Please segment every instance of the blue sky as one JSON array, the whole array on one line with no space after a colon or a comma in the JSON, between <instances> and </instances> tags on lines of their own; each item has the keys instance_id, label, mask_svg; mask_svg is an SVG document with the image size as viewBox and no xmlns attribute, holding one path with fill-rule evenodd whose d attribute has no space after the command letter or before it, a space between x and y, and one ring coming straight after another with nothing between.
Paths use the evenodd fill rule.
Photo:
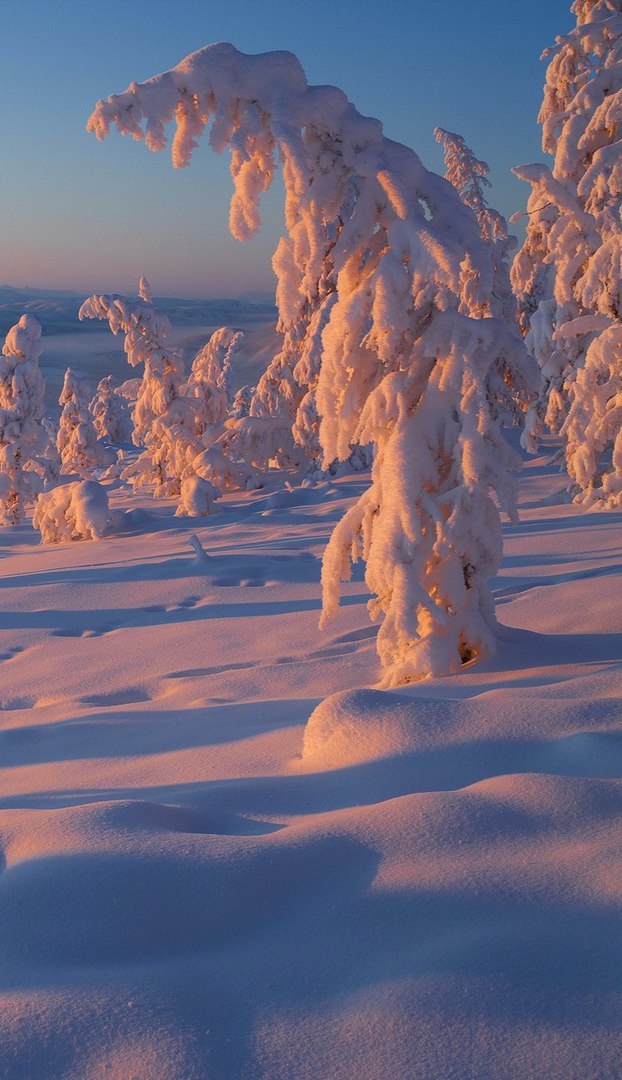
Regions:
<instances>
[{"instance_id":1,"label":"blue sky","mask_svg":"<svg viewBox=\"0 0 622 1080\"><path fill-rule=\"evenodd\" d=\"M100 145L84 128L96 100L175 65L187 54L211 42L227 40L246 53L288 48L299 56L310 82L340 85L361 112L382 119L387 135L414 147L427 166L442 171L442 159L432 133L436 124L459 132L491 167L492 202L507 215L524 207L528 190L510 174L511 165L542 159L537 118L545 69L539 53L573 25L568 0L386 0L383 4L369 0L184 0L0 0L2 134L0 283L94 291L134 291L138 274L145 273L158 295L214 297L273 287L270 257L282 229L282 195L277 184L265 200L262 235L244 246L231 239L226 228L230 185L227 156L218 159L205 145L198 150L189 169L173 171L168 153L152 154L141 144L114 135Z\"/></svg>"}]
</instances>

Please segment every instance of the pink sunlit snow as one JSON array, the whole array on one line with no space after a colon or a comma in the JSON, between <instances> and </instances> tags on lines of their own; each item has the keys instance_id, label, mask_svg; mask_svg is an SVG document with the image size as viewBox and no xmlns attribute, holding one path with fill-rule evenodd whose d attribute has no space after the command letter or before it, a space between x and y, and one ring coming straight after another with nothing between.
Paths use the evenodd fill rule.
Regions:
<instances>
[{"instance_id":1,"label":"pink sunlit snow","mask_svg":"<svg viewBox=\"0 0 622 1080\"><path fill-rule=\"evenodd\" d=\"M95 77L116 80L140 37L139 82L98 102L88 122L87 214L75 199L75 253L92 225L98 253L115 247L120 282L90 281L80 295L0 285L0 1009L0 1078L19 1080L580 1080L622 1077L622 732L622 536L621 194L622 0L575 0L550 49L539 121L549 163L514 164L515 176L531 185L522 243L511 236L485 160L498 161L502 139L488 130L473 73L488 33L484 13L464 27L450 2L444 38L462 26L460 99L428 132L444 178L389 132L335 86L313 83L293 51L269 51L253 5L240 5L240 49L224 42L160 63L194 27L195 0L155 49L162 6L137 3L129 12L134 34L119 33L112 0L88 32L101 44L114 23L116 47ZM216 200L208 147L227 158L232 178L229 227L248 253L276 190L284 196L282 231L272 258L277 296L250 290L234 299L183 300L159 290L160 258L190 260L191 243L168 228L165 201L153 212L143 160L184 206L198 237L202 219L186 177L203 176L205 203ZM369 13L361 0L356 26L340 37L341 10L314 12L307 35L323 27L322 71L331 69L329 29L344 57L343 85L352 88L348 59ZM526 45L517 31L477 77L493 86L498 114L528 91L512 84L513 59ZM445 99L424 69L429 10L412 45L412 116ZM39 189L9 117L7 176L18 159L24 191L8 197L7 216ZM391 9L374 13L374 49L361 51L370 79L389 59ZM158 256L136 269L141 248L124 212L139 190L141 225L157 238ZM272 0L276 42L293 42L301 14ZM29 76L38 93L48 46L42 10ZM70 101L87 116L80 65L74 63ZM521 0L525 28L549 26L548 14ZM228 280L216 240L204 246L214 274ZM97 161L111 179L103 193L88 176ZM54 185L41 120L41 173ZM411 25L408 6L399 4L401 37ZM508 121L504 135L515 150L519 130ZM511 3L493 21L511 27Z\"/></svg>"}]
</instances>

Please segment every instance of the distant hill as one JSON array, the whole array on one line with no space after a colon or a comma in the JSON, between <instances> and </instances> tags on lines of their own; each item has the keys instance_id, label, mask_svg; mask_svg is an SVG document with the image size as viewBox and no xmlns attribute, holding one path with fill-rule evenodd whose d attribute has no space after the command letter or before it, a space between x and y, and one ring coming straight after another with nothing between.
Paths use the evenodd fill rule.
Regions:
<instances>
[{"instance_id":1,"label":"distant hill","mask_svg":"<svg viewBox=\"0 0 622 1080\"><path fill-rule=\"evenodd\" d=\"M69 333L75 330L78 323L78 311L86 295L56 290L43 290L29 287L19 288L4 285L0 287L0 334L3 338L11 326L15 324L24 313L32 314L41 322L44 336ZM154 298L158 307L168 315L174 326L198 326L208 324L232 324L242 327L245 323L276 318L276 310L270 294L248 293L238 299L192 300L172 298ZM101 329L101 325L94 321L89 320L82 324L84 331L89 332Z\"/></svg>"}]
</instances>

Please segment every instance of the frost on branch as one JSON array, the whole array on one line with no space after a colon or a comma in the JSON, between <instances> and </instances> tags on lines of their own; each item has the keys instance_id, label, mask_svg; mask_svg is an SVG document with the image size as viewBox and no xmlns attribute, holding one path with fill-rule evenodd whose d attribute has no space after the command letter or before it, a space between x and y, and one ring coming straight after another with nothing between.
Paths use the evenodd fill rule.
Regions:
<instances>
[{"instance_id":1,"label":"frost on branch","mask_svg":"<svg viewBox=\"0 0 622 1080\"><path fill-rule=\"evenodd\" d=\"M576 0L572 7L578 25L543 55L551 57L539 119L543 129L543 149L554 157L552 170L542 165L522 166L514 171L532 185L527 239L512 268L515 286L529 302L522 306L531 313L527 343L541 366L544 384L539 414L552 430L560 430L565 442L566 464L580 502L608 507L621 505L622 471L619 451L622 380L618 332L622 319L622 141L619 134L622 115L622 0Z\"/></svg>"},{"instance_id":2,"label":"frost on branch","mask_svg":"<svg viewBox=\"0 0 622 1080\"><path fill-rule=\"evenodd\" d=\"M512 392L502 373L509 366L530 390L532 375L520 338L495 314L493 253L482 237L477 220L450 183L427 171L414 152L385 138L379 121L361 116L338 88L308 86L297 59L286 52L247 57L229 45L215 45L191 55L176 68L98 104L88 126L102 139L113 126L162 150L167 123L176 120L172 163L184 166L210 120L210 143L218 152L229 146L234 187L230 220L233 234L242 240L258 229L260 195L272 182L277 160L283 164L286 231L274 257L282 348L258 386L247 417L236 421L248 442L258 433L248 421L293 422L296 436L326 467L337 458L346 461L356 444L375 444L372 486L335 531L324 563L325 619L335 612L341 578L348 577L350 558L364 557L375 616L384 616L379 646L388 684L447 672L492 649L496 624L488 581L501 560L499 507L513 511L512 455L500 436L498 416L511 406ZM264 423L266 439L277 425ZM287 457L293 444L279 449Z\"/></svg>"},{"instance_id":3,"label":"frost on branch","mask_svg":"<svg viewBox=\"0 0 622 1080\"><path fill-rule=\"evenodd\" d=\"M42 544L61 543L76 540L101 539L109 522L108 498L105 488L97 482L86 480L56 487L38 496L33 516L33 526L40 531Z\"/></svg>"},{"instance_id":4,"label":"frost on branch","mask_svg":"<svg viewBox=\"0 0 622 1080\"><path fill-rule=\"evenodd\" d=\"M46 467L47 433L43 423L43 415L45 384L38 366L38 361L42 351L41 338L41 326L32 315L22 315L18 323L9 330L0 357L0 523L17 524L23 517L24 502L32 498L48 471Z\"/></svg>"}]
</instances>

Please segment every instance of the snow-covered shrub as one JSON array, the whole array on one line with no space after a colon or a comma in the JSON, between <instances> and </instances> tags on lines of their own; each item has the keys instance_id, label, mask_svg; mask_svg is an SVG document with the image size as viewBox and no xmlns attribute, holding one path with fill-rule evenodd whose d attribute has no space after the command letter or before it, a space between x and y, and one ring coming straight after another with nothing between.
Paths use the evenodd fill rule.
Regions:
<instances>
[{"instance_id":1,"label":"snow-covered shrub","mask_svg":"<svg viewBox=\"0 0 622 1080\"><path fill-rule=\"evenodd\" d=\"M41 338L41 326L33 316L23 314L18 323L11 328L7 334L0 359L0 523L15 524L22 520L24 503L34 495L49 472L44 456L46 451L47 435L43 420L45 383L38 367L38 361L42 351Z\"/></svg>"},{"instance_id":2,"label":"snow-covered shrub","mask_svg":"<svg viewBox=\"0 0 622 1080\"><path fill-rule=\"evenodd\" d=\"M42 544L60 543L84 539L101 539L109 522L109 510L106 489L99 483L89 480L85 480L59 486L39 495L33 514L33 526L40 531Z\"/></svg>"},{"instance_id":3,"label":"snow-covered shrub","mask_svg":"<svg viewBox=\"0 0 622 1080\"><path fill-rule=\"evenodd\" d=\"M528 359L519 338L494 313L494 269L490 246L484 243L477 220L450 183L427 171L414 152L385 138L379 121L361 116L338 88L309 86L297 58L285 52L249 57L222 43L196 52L174 69L97 104L88 127L103 139L113 125L157 150L164 148L166 124L176 118L173 165L184 166L211 119L210 143L217 151L229 146L235 188L229 217L233 235L243 240L259 227L258 201L282 161L287 232L274 258L283 349L258 386L249 415L294 418L305 394L314 390L318 421L315 426L325 468L336 458L347 459L356 443L376 445L371 488L337 528L329 546L324 567L325 618L336 609L340 578L349 576L349 558L365 557L374 616L385 615L378 644L388 684L455 670L460 664L492 649L496 624L488 581L502 558L498 505L513 513L512 454L503 440L496 417L512 393L499 373L505 365L519 376Z\"/></svg>"},{"instance_id":4,"label":"snow-covered shrub","mask_svg":"<svg viewBox=\"0 0 622 1080\"><path fill-rule=\"evenodd\" d=\"M85 383L68 367L65 375L59 403L63 407L60 419L56 445L60 458L63 473L85 475L95 468L105 468L114 462L114 453L99 440L88 404L88 393Z\"/></svg>"},{"instance_id":5,"label":"snow-covered shrub","mask_svg":"<svg viewBox=\"0 0 622 1080\"><path fill-rule=\"evenodd\" d=\"M182 480L181 485L180 500L175 516L207 516L214 513L216 500L220 497L221 493L216 487L207 480L198 475L194 474Z\"/></svg>"},{"instance_id":6,"label":"snow-covered shrub","mask_svg":"<svg viewBox=\"0 0 622 1080\"><path fill-rule=\"evenodd\" d=\"M126 398L115 390L112 376L108 375L98 383L96 394L91 401L89 407L98 437L111 443L117 445L130 441L132 436L132 425L129 407Z\"/></svg>"},{"instance_id":7,"label":"snow-covered shrub","mask_svg":"<svg viewBox=\"0 0 622 1080\"><path fill-rule=\"evenodd\" d=\"M580 501L612 507L622 503L622 458L620 452L620 431L622 383L618 332L622 319L622 141L619 130L622 113L622 0L575 0L572 9L578 25L543 55L552 57L547 70L545 94L539 118L543 128L543 149L555 158L552 170L543 165L524 165L513 171L532 185L526 243L514 262L513 281L526 310L531 310L530 327L526 340L542 369L543 390L539 408L540 419L564 437L567 467Z\"/></svg>"}]
</instances>

